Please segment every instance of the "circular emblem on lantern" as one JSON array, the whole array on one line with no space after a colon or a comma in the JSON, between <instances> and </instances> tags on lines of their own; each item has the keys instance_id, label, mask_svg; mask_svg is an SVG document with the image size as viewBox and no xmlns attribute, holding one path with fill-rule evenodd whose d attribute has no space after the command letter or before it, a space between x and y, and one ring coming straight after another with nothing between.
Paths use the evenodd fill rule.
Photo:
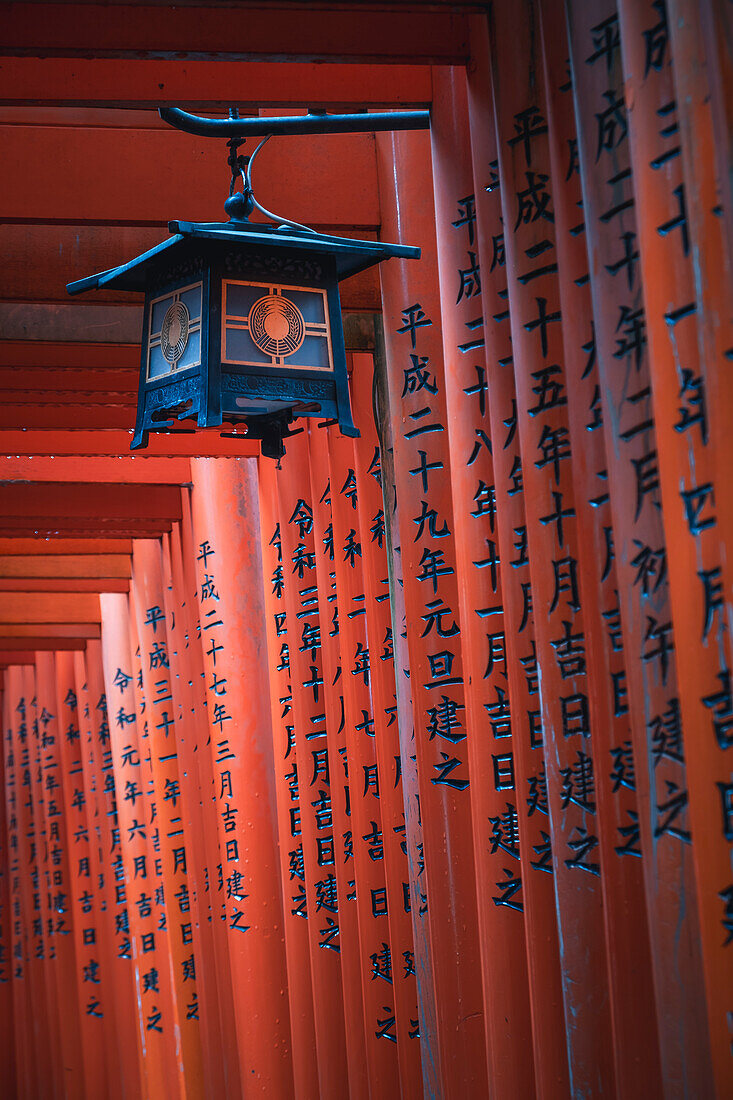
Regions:
<instances>
[{"instance_id":1,"label":"circular emblem on lantern","mask_svg":"<svg viewBox=\"0 0 733 1100\"><path fill-rule=\"evenodd\" d=\"M301 312L293 302L279 295L267 295L257 300L251 308L248 318L249 328L252 339L258 349L270 356L278 358L290 356L299 349L305 337L305 321Z\"/></svg>"},{"instance_id":2,"label":"circular emblem on lantern","mask_svg":"<svg viewBox=\"0 0 733 1100\"><path fill-rule=\"evenodd\" d=\"M190 316L186 305L180 301L175 301L168 309L163 320L161 331L161 350L164 357L169 363L174 364L182 357L188 341Z\"/></svg>"}]
</instances>

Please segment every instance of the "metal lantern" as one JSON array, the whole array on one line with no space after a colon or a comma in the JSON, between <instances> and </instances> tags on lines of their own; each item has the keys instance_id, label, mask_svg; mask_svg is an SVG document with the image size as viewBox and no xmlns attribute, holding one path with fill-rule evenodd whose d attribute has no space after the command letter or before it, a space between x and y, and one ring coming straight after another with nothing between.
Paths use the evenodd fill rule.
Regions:
<instances>
[{"instance_id":1,"label":"metal lantern","mask_svg":"<svg viewBox=\"0 0 733 1100\"><path fill-rule=\"evenodd\" d=\"M175 420L194 419L200 428L244 421L248 437L262 439L262 452L275 458L283 453L282 441L294 417L313 416L336 420L345 435L358 436L351 414L338 282L390 257L419 257L419 248L328 236L291 222L276 225L249 222L249 214L255 206L269 215L253 197L249 174L253 158L236 157L236 141L228 163L243 169L244 192L232 191L225 205L231 221L223 223L170 222L170 238L124 265L67 285L71 295L93 289L111 288L145 293L137 418L131 449L147 446L149 432L173 431Z\"/></svg>"}]
</instances>

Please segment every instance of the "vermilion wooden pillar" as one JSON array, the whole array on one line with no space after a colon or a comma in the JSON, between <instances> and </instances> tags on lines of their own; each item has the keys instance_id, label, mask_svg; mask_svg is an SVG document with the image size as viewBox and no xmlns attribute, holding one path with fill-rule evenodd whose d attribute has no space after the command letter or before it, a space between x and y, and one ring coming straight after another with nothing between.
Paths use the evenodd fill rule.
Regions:
<instances>
[{"instance_id":1,"label":"vermilion wooden pillar","mask_svg":"<svg viewBox=\"0 0 733 1100\"><path fill-rule=\"evenodd\" d=\"M399 529L392 528L393 551L400 554L404 588L420 804L406 807L407 814L417 813L422 822L423 849L411 854L411 894L417 910L415 945L426 934L432 943L429 952L421 953L421 961L431 960L432 974L418 974L418 981L431 983L420 1018L425 1090L451 1096L484 1091L487 1087L477 903L474 873L470 783L465 742L456 741L455 731L465 725L464 677L462 670L457 582L450 487L445 395L442 379L442 349L433 208L429 200L429 167L427 143L423 135L400 135L380 142L380 197L385 238L422 246L422 262L392 261L381 269L395 486L399 503Z\"/></svg>"},{"instance_id":2,"label":"vermilion wooden pillar","mask_svg":"<svg viewBox=\"0 0 733 1100\"><path fill-rule=\"evenodd\" d=\"M568 48L563 0L544 0L540 5L554 213L567 386L568 424L572 449L576 517L579 535L578 571L583 594L587 665L593 689L589 700L593 731L593 769L601 856L603 900L616 1073L621 1096L638 1089L648 1096L660 1096L662 1088L647 911L639 835L639 808L633 781L623 772L623 760L631 758L631 733L626 687L627 656L623 646L612 512L607 494L598 494L598 472L608 468L602 420L598 367L593 348L594 328L586 235L581 224L582 197L571 78L562 79L567 67Z\"/></svg>"},{"instance_id":3,"label":"vermilion wooden pillar","mask_svg":"<svg viewBox=\"0 0 733 1100\"><path fill-rule=\"evenodd\" d=\"M385 1071L378 1050L390 1042L383 1037L394 1018L391 1010L372 1017L373 1003L363 994L362 931L366 942L371 890L366 881L360 891L356 856L359 834L355 818L355 801L374 794L379 779L364 772L364 789L356 791L360 765L350 754L349 726L355 720L346 711L346 677L353 666L342 652L342 619L346 614L343 593L339 591L335 569L336 545L333 514L340 504L340 492L356 491L352 479L332 480L323 429L315 428L317 439L309 428L305 441L307 447L303 464L283 462L281 499L285 498L285 488L303 494L294 509L281 514L284 547L295 545L292 554L285 553L299 579L297 589L290 588L289 598L297 592L301 609L290 616L303 615L299 643L289 651L296 694L299 684L308 685L323 716L304 733L326 726L305 754L305 761L298 774L298 791L308 792L316 823L322 830L332 828L333 844L331 850L325 837L325 857L319 848L319 871L316 882L316 913L326 914L318 932L325 941L337 927L343 998L349 1086L360 1098L368 1093L371 1075ZM318 586L318 633L313 635L313 618L308 615L311 583ZM306 533L314 551L311 558L304 563L302 536L312 513L312 526ZM353 664L363 669L369 660L363 650ZM321 687L311 682L319 677L313 669L320 668ZM302 497L309 502L304 516Z\"/></svg>"},{"instance_id":4,"label":"vermilion wooden pillar","mask_svg":"<svg viewBox=\"0 0 733 1100\"><path fill-rule=\"evenodd\" d=\"M59 724L61 775L61 796L67 825L70 894L76 956L76 991L80 1015L85 1087L86 1095L106 1095L108 1070L105 1047L105 1011L109 1011L107 977L102 969L101 948L101 899L92 869L92 846L89 835L90 824L81 753L78 702L74 672L74 654L70 651L57 651L55 660L57 713Z\"/></svg>"},{"instance_id":5,"label":"vermilion wooden pillar","mask_svg":"<svg viewBox=\"0 0 733 1100\"><path fill-rule=\"evenodd\" d=\"M373 395L380 442L380 463L385 523L384 538L387 555L387 582L390 594L389 608L394 654L395 710L389 714L396 719L401 769L402 803L397 829L404 838L401 848L406 860L406 887L410 894L410 912L412 920L413 962L415 974L416 1010L410 1021L417 1020L420 1031L420 1055L423 1076L414 1086L419 1096L432 1087L437 1069L431 1058L429 1042L434 1042L436 1013L434 985L432 979L432 947L421 899L422 884L419 880L424 864L424 847L415 741L415 727L407 633L407 622L401 554L395 551L394 537L398 537L399 525L394 470L393 426L391 422L387 365L380 351L375 360Z\"/></svg>"},{"instance_id":6,"label":"vermilion wooden pillar","mask_svg":"<svg viewBox=\"0 0 733 1100\"><path fill-rule=\"evenodd\" d=\"M216 986L224 1063L222 1067L227 1089L235 1096L241 1094L241 1054L237 1041L237 1021L234 1007L236 992L230 979L229 940L226 919L226 891L219 885L219 867L221 856L215 800L217 796L212 753L202 751L209 738L208 724L201 725L197 719L206 709L207 686L204 675L203 650L198 641L201 631L199 615L199 590L196 572L196 551L192 529L190 489L181 488L182 506L181 543L177 550L173 539L175 568L180 569L186 594L185 617L191 677L190 690L191 716L196 727L196 743L200 748L194 749L202 799L208 799L208 812L204 814L204 844L206 856L204 886L206 907L209 911L207 918L212 927L217 973L221 977Z\"/></svg>"},{"instance_id":7,"label":"vermilion wooden pillar","mask_svg":"<svg viewBox=\"0 0 733 1100\"><path fill-rule=\"evenodd\" d=\"M0 941L2 956L0 962L0 1062L7 1069L6 1086L9 1096L14 1097L18 1095L18 1062L15 1056L16 1032L19 1023L16 1017L13 978L12 931L12 904L11 883L13 856L10 847L9 814L5 812L7 805L5 800L9 771L6 762L6 738L11 737L8 710L8 693L7 672L0 678L0 711L2 718L0 733L3 743L0 749L0 847Z\"/></svg>"},{"instance_id":8,"label":"vermilion wooden pillar","mask_svg":"<svg viewBox=\"0 0 733 1100\"><path fill-rule=\"evenodd\" d=\"M53 1094L52 1073L53 1045L49 1025L49 1009L47 991L47 959L50 951L43 920L43 906L41 900L41 850L43 842L43 816L35 791L34 773L36 769L34 727L36 721L35 702L35 670L32 664L22 666L22 694L18 734L22 750L21 789L21 811L24 824L22 836L25 846L24 866L26 871L23 884L26 894L28 967L31 980L31 1008L38 1074L38 1086L41 1092Z\"/></svg>"},{"instance_id":9,"label":"vermilion wooden pillar","mask_svg":"<svg viewBox=\"0 0 733 1100\"><path fill-rule=\"evenodd\" d=\"M164 939L157 926L152 905L139 905L140 893L150 894L149 883L153 873L148 844L148 830L152 828L141 758L144 752L138 724L131 659L131 628L128 596L124 594L102 594L100 598L104 679L110 724L110 738L115 777L127 916L126 923L132 944L135 987L138 1008L136 1026L143 1096L166 1095L171 1091L175 1070L169 966L163 949ZM158 989L142 979L153 968L158 971Z\"/></svg>"},{"instance_id":10,"label":"vermilion wooden pillar","mask_svg":"<svg viewBox=\"0 0 733 1100\"><path fill-rule=\"evenodd\" d=\"M589 783L593 765L592 732L588 699L591 688L586 669L582 596L578 574L578 537L567 413L563 398L565 387L564 354L556 260L549 159L538 8L525 1L515 9L496 7L492 21L492 70L514 372L517 392L517 430L520 440L541 702L559 930L571 1090L610 1091L615 1087L602 905L597 814ZM552 515L563 514L561 534Z\"/></svg>"},{"instance_id":11,"label":"vermilion wooden pillar","mask_svg":"<svg viewBox=\"0 0 733 1100\"><path fill-rule=\"evenodd\" d=\"M410 890L405 802L410 796L410 775L415 763L401 752L395 674L395 651L399 657L400 635L396 641L391 609L389 572L386 553L387 529L385 521L383 489L384 475L373 412L374 360L369 354L352 355L351 396L360 438L353 443L357 490L365 618L370 657L370 681L375 749L380 785L382 844L388 903L392 979L400 1072L400 1088L402 1097L422 1097L421 1045L415 1032L419 1021L413 928L413 898ZM373 982L385 982L375 964L370 977ZM400 665L400 676L406 678Z\"/></svg>"},{"instance_id":12,"label":"vermilion wooden pillar","mask_svg":"<svg viewBox=\"0 0 733 1100\"><path fill-rule=\"evenodd\" d=\"M154 842L160 868L161 885L164 892L167 938L174 1002L173 1026L178 1039L182 1096L197 1098L203 1091L198 1003L195 980L195 960L188 874L186 837L192 826L181 791L168 646L168 629L164 609L161 545L158 541L140 539L133 543L134 603L139 644L148 741L153 782L152 798L155 809Z\"/></svg>"},{"instance_id":13,"label":"vermilion wooden pillar","mask_svg":"<svg viewBox=\"0 0 733 1100\"><path fill-rule=\"evenodd\" d=\"M300 790L294 787L290 777L297 764L297 753L293 731L292 709L288 701L291 697L291 672L277 654L289 635L283 588L289 581L284 575L280 534L278 487L274 463L263 461L258 468L261 542L264 574L264 601L267 629L268 660L281 875L283 900L283 923L288 974L288 995L290 1015L295 1096L300 1100L318 1093L318 1068L307 910L300 899L305 896L305 870L302 847Z\"/></svg>"},{"instance_id":14,"label":"vermilion wooden pillar","mask_svg":"<svg viewBox=\"0 0 733 1100\"><path fill-rule=\"evenodd\" d=\"M72 905L70 893L69 858L71 841L64 807L60 742L61 729L58 717L54 654L48 650L35 652L37 710L41 748L41 763L43 778L46 839L50 861L47 889L53 913L49 927L53 937L58 1002L55 1008L59 1021L61 1063L64 1067L65 1097L83 1097L84 1085L79 1008L76 997L69 995L78 980L72 920Z\"/></svg>"},{"instance_id":15,"label":"vermilion wooden pillar","mask_svg":"<svg viewBox=\"0 0 733 1100\"><path fill-rule=\"evenodd\" d=\"M186 833L187 880L195 963L195 974L203 1065L203 1075L209 1089L223 1093L234 1088L234 1083L228 1080L233 1053L229 1049L224 1057L218 988L222 980L228 985L228 955L224 958L221 972L217 964L214 941L216 933L226 943L220 927L222 921L212 921L209 899L209 871L205 841L215 823L210 797L211 778L205 790L206 798L202 798L199 762L208 755L204 750L204 739L198 735L205 724L197 721L195 704L200 698L193 685L204 676L200 648L195 641L196 627L189 620L189 608L194 594L190 593L187 601L182 568L179 525L175 525L170 535L162 538L162 570L167 582L163 586L163 606L168 626L167 635L171 690L175 712L178 777L187 820L194 824ZM213 847L217 865L219 860L218 843Z\"/></svg>"},{"instance_id":16,"label":"vermilion wooden pillar","mask_svg":"<svg viewBox=\"0 0 733 1100\"><path fill-rule=\"evenodd\" d=\"M501 586L509 691L511 729L523 873L521 877L521 900L524 910L536 1086L540 1096L566 1092L569 1088L567 1050L564 1034L560 957L551 853L546 770L539 695L539 684L519 438L516 428L516 398L509 313L507 306L506 256L489 54L488 25L482 17L472 23L472 61L467 84L473 159L476 231L480 271L483 332L467 342L466 354L477 353L482 342L485 359L486 401L493 447L494 494L488 485L475 504L475 512L494 523L498 556L502 563ZM497 706L491 733L507 734L507 718ZM508 905L516 902L507 876L505 895ZM476 370L476 387L482 380Z\"/></svg>"},{"instance_id":17,"label":"vermilion wooden pillar","mask_svg":"<svg viewBox=\"0 0 733 1100\"><path fill-rule=\"evenodd\" d=\"M21 714L19 709L23 695L22 667L17 664L8 668L5 678L4 707L5 720L3 734L5 769L5 800L8 827L10 862L10 892L12 916L13 997L15 1032L15 1050L19 1096L24 1100L31 1100L37 1091L37 1068L34 1055L30 979L28 972L25 923L25 900L22 882L25 863L22 853L21 840L22 821L21 810L21 795L22 751L18 736Z\"/></svg>"},{"instance_id":18,"label":"vermilion wooden pillar","mask_svg":"<svg viewBox=\"0 0 733 1100\"><path fill-rule=\"evenodd\" d=\"M118 1019L118 1011L129 1018L132 1003L125 1004L123 987L115 981L114 965L116 952L113 940L114 925L106 916L114 911L114 886L111 862L112 839L102 803L104 776L103 765L87 680L85 654L79 650L73 652L74 688L77 700L77 715L82 776L86 804L89 841L89 857L92 879L98 899L98 916L96 928L98 964L103 980L99 979L96 996L104 995L105 1010L103 1027L105 1060L108 1066L116 1067L124 1055L124 1049L120 1045L125 1026L122 1019ZM122 1073L111 1071L107 1085L109 1097L122 1100ZM117 1002L118 994L123 996L122 1003ZM92 986L98 984L87 979Z\"/></svg>"},{"instance_id":19,"label":"vermilion wooden pillar","mask_svg":"<svg viewBox=\"0 0 733 1100\"><path fill-rule=\"evenodd\" d=\"M329 661L329 688L335 676L336 661L323 645L333 628L329 588L318 590L307 440L305 434L290 440L287 460L278 476L279 530L285 580L283 592L289 632L300 626L301 644L279 648L279 664L289 666L292 690L281 706L295 743L298 765L287 773L300 808L297 820L302 848L303 890L291 898L294 908L305 900L309 936L320 1093L325 1097L339 1097L351 1082L364 1080L365 1059L360 990L353 982L346 990L341 933L342 922L351 918L352 972L358 975L358 958L354 953L355 913L345 914L350 873L346 858L349 824L346 814L346 789L335 768L343 768L339 751L341 743L340 708L334 709L333 692L326 693L326 657ZM301 635L306 622L321 641L321 649L305 649ZM347 1014L353 1025L347 1035Z\"/></svg>"},{"instance_id":20,"label":"vermilion wooden pillar","mask_svg":"<svg viewBox=\"0 0 733 1100\"><path fill-rule=\"evenodd\" d=\"M653 966L663 1081L667 1089L710 1088L699 934L676 657L682 639L674 635L660 483L658 447L639 246L642 228L636 207L636 179L630 151L617 9L612 0L567 1L567 8L582 187L594 321L594 341L600 377L600 401L608 467L598 482L598 497L609 495L613 522L633 754L629 762L633 764ZM661 117L649 157L665 175L678 144L669 110Z\"/></svg>"},{"instance_id":21,"label":"vermilion wooden pillar","mask_svg":"<svg viewBox=\"0 0 733 1100\"><path fill-rule=\"evenodd\" d=\"M192 461L192 510L200 599L201 638L207 689L207 705L216 788L215 795L219 823L231 965L244 1088L248 1094L292 1096L293 1086L285 956L282 927L282 900L277 855L277 823L272 735L269 708L260 536L255 463L244 461L217 464L208 460Z\"/></svg>"},{"instance_id":22,"label":"vermilion wooden pillar","mask_svg":"<svg viewBox=\"0 0 733 1100\"><path fill-rule=\"evenodd\" d=\"M370 1092L393 1094L399 1090L398 1044L410 1042L408 1020L402 1019L403 1034L399 1034L392 990L395 953L389 930L389 906L405 907L410 900L388 895L384 861L384 823L381 816L385 789L394 785L395 761L389 771L378 767L373 729L372 670L378 663L381 650L378 639L368 639L364 587L361 565L363 556L359 518L360 513L354 444L334 427L310 432L311 467L314 497L326 479L330 480L332 565L336 588L338 612L338 642L341 674L338 688L343 704L354 860L352 873L355 879L362 994ZM396 1043L385 1036L385 1020L395 1019Z\"/></svg>"},{"instance_id":23,"label":"vermilion wooden pillar","mask_svg":"<svg viewBox=\"0 0 733 1100\"><path fill-rule=\"evenodd\" d=\"M50 1074L45 1086L52 1100L63 1096L63 1084L54 1069L61 1063L61 1043L59 1013L59 993L57 981L55 941L53 930L52 896L50 891L51 877L50 841L45 812L44 775L41 753L42 734L36 687L35 666L28 666L28 670L33 676L33 687L27 712L27 725L32 783L36 868L34 877L38 910L37 915L43 938L40 956L45 1002L41 1007L45 1041L48 1053Z\"/></svg>"},{"instance_id":24,"label":"vermilion wooden pillar","mask_svg":"<svg viewBox=\"0 0 733 1100\"><path fill-rule=\"evenodd\" d=\"M732 885L730 800L732 796L730 749L733 743L721 721L720 693L733 663L731 600L733 596L724 525L719 524L715 501L727 497L727 477L716 457L718 439L709 439L708 397L701 369L697 296L700 286L688 225L685 166L680 154L660 160L670 149L659 129L660 118L678 126L672 48L664 9L644 9L620 0L619 13L629 130L629 145L635 183L640 274L643 278L645 311L674 631L681 649L678 667L679 703L683 726L693 848L708 1005L707 1022L714 1054L717 1093L723 1097L733 1086L733 1061L729 1018L733 960L722 937ZM696 1048L691 1042L689 1073L695 1075L702 1064L707 1072L708 1040L698 1027ZM730 316L731 301L722 305L722 317Z\"/></svg>"},{"instance_id":25,"label":"vermilion wooden pillar","mask_svg":"<svg viewBox=\"0 0 733 1100\"><path fill-rule=\"evenodd\" d=\"M96 841L99 845L105 904L102 932L107 944L107 975L112 1009L110 1022L115 1042L112 1051L117 1082L111 1087L120 1089L120 1095L126 1100L142 1097L137 1032L137 1005L124 868L111 738L104 682L101 642L95 639L88 642L85 653L74 654L77 682L85 683L89 713L86 721L88 742L84 756L85 775L91 773L88 787L94 796ZM37 654L37 671L41 654Z\"/></svg>"},{"instance_id":26,"label":"vermilion wooden pillar","mask_svg":"<svg viewBox=\"0 0 733 1100\"><path fill-rule=\"evenodd\" d=\"M496 553L495 514L479 503L496 494L483 341L483 321L472 160L468 126L466 79L462 69L441 69L434 72L435 103L431 125L448 436L461 621L464 674L466 682L466 740L471 777L476 879L483 974L484 1013L491 1086L512 1095L531 1094L535 1086L534 1063L519 1053L532 1042L524 921L520 893L522 872L530 873L520 865L517 783L510 712L506 630L502 600L502 578L511 566ZM502 904L501 883L519 877L513 904ZM465 738L458 725L445 737ZM519 792L523 794L525 776L520 773Z\"/></svg>"},{"instance_id":27,"label":"vermilion wooden pillar","mask_svg":"<svg viewBox=\"0 0 733 1100\"><path fill-rule=\"evenodd\" d=\"M718 82L721 74L712 74L709 46L706 50L701 22L710 18L712 5L692 3L687 0L669 0L668 25L672 55L684 179L684 192L695 285L697 339L700 371L704 379L705 405L714 460L719 543L729 546L733 529L733 505L724 486L733 461L733 433L729 432L729 411L733 404L733 379L729 366L733 337L733 320L730 307L733 296L730 211L726 208L728 235L721 234L719 197L725 186L720 178L717 157L722 150L712 116L729 101L720 102ZM709 918L704 916L706 977L711 1007L712 1054L716 1079L726 1085L733 1070L728 1027L724 1028L719 991L730 984L726 969L711 962ZM722 831L730 843L731 837L725 814L731 776L727 774L719 787ZM708 713L702 727L709 732L722 717L721 696ZM725 580L725 590L730 598L733 570L729 554L724 554L720 562ZM716 42L730 79L730 57L726 55L725 37ZM720 917L730 884L729 874L717 910ZM717 771L722 753L718 743L717 761L708 761ZM693 815L697 817L697 798L691 805ZM698 889L708 876L698 874ZM722 17L725 9L718 5L718 15ZM701 904L707 910L710 901Z\"/></svg>"}]
</instances>

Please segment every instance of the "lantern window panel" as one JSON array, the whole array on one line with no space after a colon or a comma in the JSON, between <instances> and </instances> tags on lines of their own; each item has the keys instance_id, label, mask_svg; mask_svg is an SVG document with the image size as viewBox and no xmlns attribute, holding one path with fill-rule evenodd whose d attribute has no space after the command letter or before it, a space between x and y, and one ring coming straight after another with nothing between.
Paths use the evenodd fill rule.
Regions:
<instances>
[{"instance_id":1,"label":"lantern window panel","mask_svg":"<svg viewBox=\"0 0 733 1100\"><path fill-rule=\"evenodd\" d=\"M286 285L245 281L222 280L222 362L234 366L281 367L306 371L333 371L333 355L328 310L327 290L319 288L305 288Z\"/></svg>"},{"instance_id":2,"label":"lantern window panel","mask_svg":"<svg viewBox=\"0 0 733 1100\"><path fill-rule=\"evenodd\" d=\"M201 329L203 282L194 284L174 290L151 301L149 308L150 323L147 353L147 381L153 381L201 364Z\"/></svg>"}]
</instances>

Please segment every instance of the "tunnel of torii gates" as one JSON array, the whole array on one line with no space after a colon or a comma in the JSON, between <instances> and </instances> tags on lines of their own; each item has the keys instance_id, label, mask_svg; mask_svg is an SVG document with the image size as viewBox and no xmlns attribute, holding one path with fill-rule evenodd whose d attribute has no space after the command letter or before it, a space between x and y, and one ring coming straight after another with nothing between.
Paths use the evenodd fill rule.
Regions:
<instances>
[{"instance_id":1,"label":"tunnel of torii gates","mask_svg":"<svg viewBox=\"0 0 733 1100\"><path fill-rule=\"evenodd\" d=\"M4 1098L453 1098L730 1097L733 1093L733 698L731 638L733 335L731 331L731 5L714 0L509 0L500 3L195 5L3 4L0 85L3 185L0 194L0 636L3 812L0 816L0 1087ZM391 260L341 287L356 440L316 418L302 419L279 464L240 431L153 434L148 450L129 455L138 377L141 301L109 290L70 302L64 284L128 259L164 238L169 217L221 220L228 179L223 145L165 128L154 109L163 103L211 114L431 107L430 132L274 138L260 158L259 194L268 207L323 231L421 246L421 260Z\"/></svg>"}]
</instances>

